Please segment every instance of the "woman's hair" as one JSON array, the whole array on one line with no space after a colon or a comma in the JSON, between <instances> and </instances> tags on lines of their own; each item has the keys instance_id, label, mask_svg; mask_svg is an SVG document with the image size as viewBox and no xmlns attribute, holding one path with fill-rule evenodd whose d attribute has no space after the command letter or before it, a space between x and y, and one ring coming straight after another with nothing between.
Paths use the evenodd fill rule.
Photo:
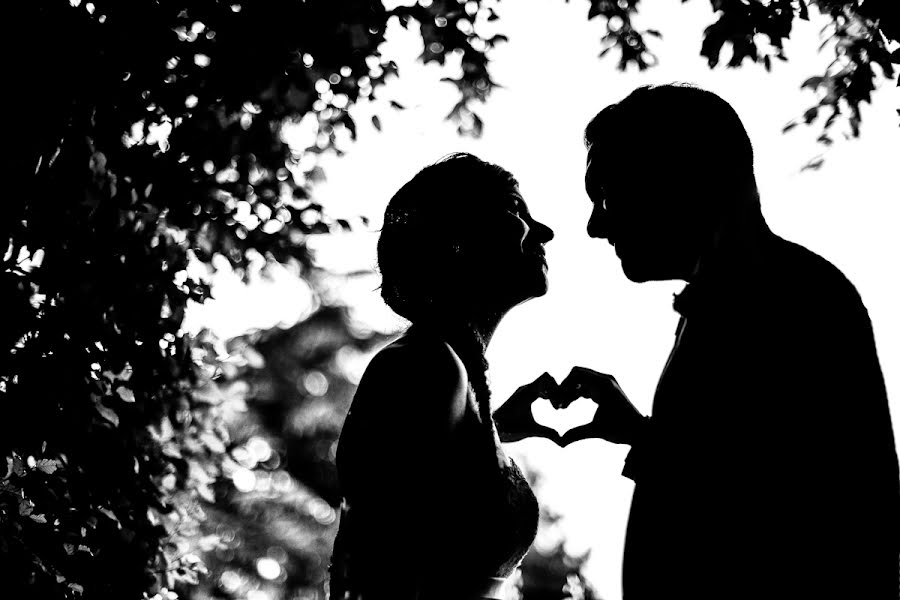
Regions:
<instances>
[{"instance_id":1,"label":"woman's hair","mask_svg":"<svg viewBox=\"0 0 900 600\"><path fill-rule=\"evenodd\" d=\"M449 275L464 266L458 256L465 251L466 221L477 219L479 213L496 197L514 192L518 184L513 176L502 168L465 153L453 153L424 168L396 192L387 206L378 246L378 264L382 277L381 293L386 303L398 314L414 323L433 312L435 303L442 299Z\"/></svg>"},{"instance_id":2,"label":"woman's hair","mask_svg":"<svg viewBox=\"0 0 900 600\"><path fill-rule=\"evenodd\" d=\"M437 332L457 353L465 366L484 418L490 416L484 343L469 314L455 314L448 284L459 286L458 279L466 277L465 264L467 220L477 219L479 211L486 209L497 197L514 193L518 184L514 177L504 169L466 153L453 153L422 169L393 196L387 207L377 249L379 270L382 276L381 295L389 307L417 327ZM470 293L478 294L481 290L475 289Z\"/></svg>"}]
</instances>

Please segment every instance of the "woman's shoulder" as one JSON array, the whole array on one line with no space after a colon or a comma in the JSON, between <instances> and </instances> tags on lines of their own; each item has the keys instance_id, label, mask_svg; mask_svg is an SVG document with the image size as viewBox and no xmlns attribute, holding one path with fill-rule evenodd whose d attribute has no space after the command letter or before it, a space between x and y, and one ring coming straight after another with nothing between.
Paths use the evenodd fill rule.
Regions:
<instances>
[{"instance_id":1,"label":"woman's shoulder","mask_svg":"<svg viewBox=\"0 0 900 600\"><path fill-rule=\"evenodd\" d=\"M451 387L466 386L468 382L465 369L460 359L448 343L436 337L405 334L379 351L370 362L366 370L366 377L378 379L386 378L395 383L429 381L436 385Z\"/></svg>"},{"instance_id":2,"label":"woman's shoulder","mask_svg":"<svg viewBox=\"0 0 900 600\"><path fill-rule=\"evenodd\" d=\"M463 363L447 342L436 337L406 334L402 336L381 350L373 357L365 371L357 396L379 396L379 402L389 401L394 408L406 411L411 410L419 416L431 416L452 425L461 417L465 408L468 386L468 379Z\"/></svg>"}]
</instances>

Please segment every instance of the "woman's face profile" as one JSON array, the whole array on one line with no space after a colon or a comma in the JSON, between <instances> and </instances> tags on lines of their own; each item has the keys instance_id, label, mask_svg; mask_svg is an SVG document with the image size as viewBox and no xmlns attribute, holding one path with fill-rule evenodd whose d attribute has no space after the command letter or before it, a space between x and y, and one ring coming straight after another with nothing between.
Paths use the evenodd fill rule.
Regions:
<instances>
[{"instance_id":1,"label":"woman's face profile","mask_svg":"<svg viewBox=\"0 0 900 600\"><path fill-rule=\"evenodd\" d=\"M548 284L544 245L553 238L553 231L531 215L519 190L515 188L500 194L493 194L485 198L480 209L471 211L469 216L470 226L464 241L467 269L487 297L482 299L490 304L507 304L511 307L526 300L546 294Z\"/></svg>"}]
</instances>

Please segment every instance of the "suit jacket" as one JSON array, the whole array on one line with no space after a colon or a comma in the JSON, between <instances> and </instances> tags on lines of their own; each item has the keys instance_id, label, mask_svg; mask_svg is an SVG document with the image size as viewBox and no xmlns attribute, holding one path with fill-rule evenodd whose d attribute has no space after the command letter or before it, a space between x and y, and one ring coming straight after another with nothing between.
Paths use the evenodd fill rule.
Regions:
<instances>
[{"instance_id":1,"label":"suit jacket","mask_svg":"<svg viewBox=\"0 0 900 600\"><path fill-rule=\"evenodd\" d=\"M823 598L895 600L900 596L900 476L885 388L868 315L854 287L833 265L806 249L770 234L755 255L707 264L675 303L682 316L675 347L658 385L648 426L627 457L624 474L636 481L626 539L623 579L625 600L676 598Z\"/></svg>"}]
</instances>

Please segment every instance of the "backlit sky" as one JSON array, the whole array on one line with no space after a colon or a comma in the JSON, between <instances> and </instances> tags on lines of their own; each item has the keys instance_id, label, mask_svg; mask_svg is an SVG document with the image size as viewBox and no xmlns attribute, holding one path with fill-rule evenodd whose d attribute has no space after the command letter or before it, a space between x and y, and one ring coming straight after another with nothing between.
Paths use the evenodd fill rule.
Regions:
<instances>
[{"instance_id":1,"label":"backlit sky","mask_svg":"<svg viewBox=\"0 0 900 600\"><path fill-rule=\"evenodd\" d=\"M588 2L518 0L499 4L499 29L511 39L492 53L493 78L503 85L481 111L486 130L480 140L458 138L453 125L442 120L455 100L453 87L438 80L447 73L433 65L426 68L414 62L421 48L413 33L391 28L383 52L398 62L402 78L387 86L378 105L355 107L360 137L345 157L325 163L328 179L316 196L333 214L367 214L377 230L388 198L419 169L451 151L468 151L512 171L533 215L555 229L556 237L547 247L550 292L514 310L501 325L488 352L495 401L498 405L517 387L548 371L560 381L575 364L614 374L637 408L649 414L656 381L672 345L677 316L671 309L671 295L684 285L676 282L633 284L623 276L611 246L584 233L591 206L583 188L584 161L583 127L596 112L641 84L690 81L717 93L734 105L753 141L764 215L775 233L811 248L838 266L858 288L872 319L896 426L900 414L900 193L896 188L900 134L895 108L900 106L898 89L886 84L864 108L862 139L837 142L820 171L799 173L799 167L821 150L813 142L820 129L799 127L783 136L780 128L814 102L812 93L797 89L804 79L820 72L830 56L816 53L822 21L798 22L787 52L791 62L775 64L772 75L753 64L737 70L710 70L699 54L702 29L714 19L707 2L656 0L644 7L637 26L660 29L666 37L652 42L661 64L645 73L615 71L615 56L598 59L603 22L586 20ZM632 484L620 475L626 448L591 439L562 450L545 440L529 440L506 446L510 454L543 474L538 499L564 516L561 528L573 552L592 550L586 573L604 600L620 600L621 557ZM305 307L303 286L284 272L271 283L259 282L244 290L228 277L219 278L214 290L217 300L189 314L190 327L206 323L225 336L296 319ZM321 245L321 260L338 268L373 267L376 232L333 236ZM345 296L358 305L360 317L386 325L399 324L379 300L375 278L348 285ZM556 424L564 428L589 418L593 405L582 399ZM537 419L550 423L555 416L548 403L537 404ZM379 113L384 129L380 134L367 122L373 112ZM395 99L409 107L402 114L387 108L387 99Z\"/></svg>"}]
</instances>

